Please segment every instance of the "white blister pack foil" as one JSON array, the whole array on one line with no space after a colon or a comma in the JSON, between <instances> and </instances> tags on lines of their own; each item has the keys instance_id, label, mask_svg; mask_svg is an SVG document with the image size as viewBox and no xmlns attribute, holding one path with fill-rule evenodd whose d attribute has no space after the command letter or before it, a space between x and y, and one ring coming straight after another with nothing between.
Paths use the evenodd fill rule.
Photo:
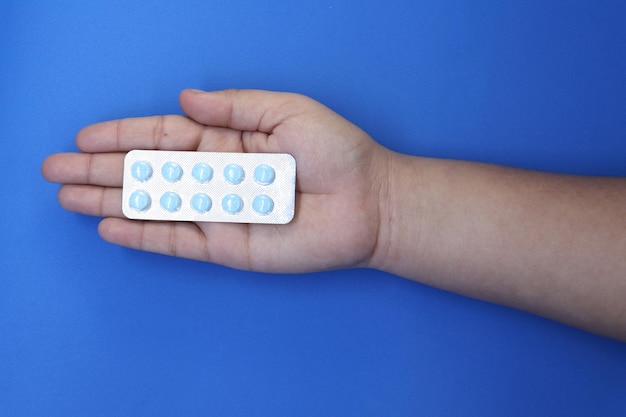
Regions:
<instances>
[{"instance_id":1,"label":"white blister pack foil","mask_svg":"<svg viewBox=\"0 0 626 417\"><path fill-rule=\"evenodd\" d=\"M282 224L290 222L294 216L295 198L296 163L294 157L287 154L172 151L134 150L127 153L124 164L123 187L123 214L130 219L153 220Z\"/></svg>"}]
</instances>

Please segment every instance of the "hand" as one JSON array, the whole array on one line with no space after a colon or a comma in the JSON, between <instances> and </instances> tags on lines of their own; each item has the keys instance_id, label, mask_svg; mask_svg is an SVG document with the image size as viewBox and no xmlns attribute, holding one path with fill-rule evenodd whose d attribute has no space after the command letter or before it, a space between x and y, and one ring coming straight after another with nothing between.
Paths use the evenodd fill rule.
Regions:
<instances>
[{"instance_id":1,"label":"hand","mask_svg":"<svg viewBox=\"0 0 626 417\"><path fill-rule=\"evenodd\" d=\"M42 165L42 173L47 180L64 184L58 194L60 204L66 209L80 213L105 217L99 225L99 233L107 241L132 248L221 264L242 269L273 272L302 272L368 265L376 248L380 217L379 203L384 184L388 152L358 128L317 102L300 95L259 91L234 91L206 92L187 90L181 93L180 104L188 117L171 115L110 121L89 126L80 131L76 138L77 146L84 153L65 153L49 156ZM133 149L193 150L199 151L290 153L297 160L296 210L294 220L286 225L136 221L124 218L121 206L123 159L126 152Z\"/></svg>"}]
</instances>

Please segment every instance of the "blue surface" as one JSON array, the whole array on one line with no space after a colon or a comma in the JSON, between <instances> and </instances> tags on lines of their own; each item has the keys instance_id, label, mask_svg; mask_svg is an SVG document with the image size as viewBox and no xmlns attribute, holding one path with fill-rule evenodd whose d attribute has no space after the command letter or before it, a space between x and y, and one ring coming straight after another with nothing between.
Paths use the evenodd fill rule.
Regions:
<instances>
[{"instance_id":1,"label":"blue surface","mask_svg":"<svg viewBox=\"0 0 626 417\"><path fill-rule=\"evenodd\" d=\"M81 126L113 118L180 112L176 99L181 88L259 88L301 92L327 104L392 149L407 153L485 161L559 172L626 176L626 3L619 1L310 1L207 1L16 2L0 2L1 159L5 177L0 219L4 236L0 274L0 416L214 415L219 416L626 416L626 345L516 311L432 289L384 273L363 270L341 271L295 276L257 274L120 248L101 241L96 232L97 219L65 212L56 202L57 186L46 183L38 172L42 160L50 153L75 150L73 138Z\"/></svg>"}]
</instances>

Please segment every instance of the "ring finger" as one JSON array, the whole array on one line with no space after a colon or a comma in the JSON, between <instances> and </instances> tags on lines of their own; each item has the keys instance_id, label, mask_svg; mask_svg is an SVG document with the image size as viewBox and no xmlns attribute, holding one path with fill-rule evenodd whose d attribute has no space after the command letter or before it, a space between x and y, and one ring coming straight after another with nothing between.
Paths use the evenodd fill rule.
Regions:
<instances>
[{"instance_id":1,"label":"ring finger","mask_svg":"<svg viewBox=\"0 0 626 417\"><path fill-rule=\"evenodd\" d=\"M122 213L122 192L121 188L115 188L87 185L68 184L63 186L59 189L58 198L60 205L67 210L87 215L105 217L124 217Z\"/></svg>"}]
</instances>

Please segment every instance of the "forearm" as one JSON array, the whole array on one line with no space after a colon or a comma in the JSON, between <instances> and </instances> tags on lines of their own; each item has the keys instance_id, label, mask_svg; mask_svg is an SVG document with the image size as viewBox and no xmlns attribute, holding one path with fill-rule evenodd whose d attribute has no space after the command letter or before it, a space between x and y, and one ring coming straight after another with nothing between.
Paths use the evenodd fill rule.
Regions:
<instances>
[{"instance_id":1,"label":"forearm","mask_svg":"<svg viewBox=\"0 0 626 417\"><path fill-rule=\"evenodd\" d=\"M383 216L377 249L372 260L373 266L423 283L470 296L528 311L602 334L626 340L626 182L622 179L577 177L541 173L482 164L421 158L390 154L389 179L381 212Z\"/></svg>"}]
</instances>

